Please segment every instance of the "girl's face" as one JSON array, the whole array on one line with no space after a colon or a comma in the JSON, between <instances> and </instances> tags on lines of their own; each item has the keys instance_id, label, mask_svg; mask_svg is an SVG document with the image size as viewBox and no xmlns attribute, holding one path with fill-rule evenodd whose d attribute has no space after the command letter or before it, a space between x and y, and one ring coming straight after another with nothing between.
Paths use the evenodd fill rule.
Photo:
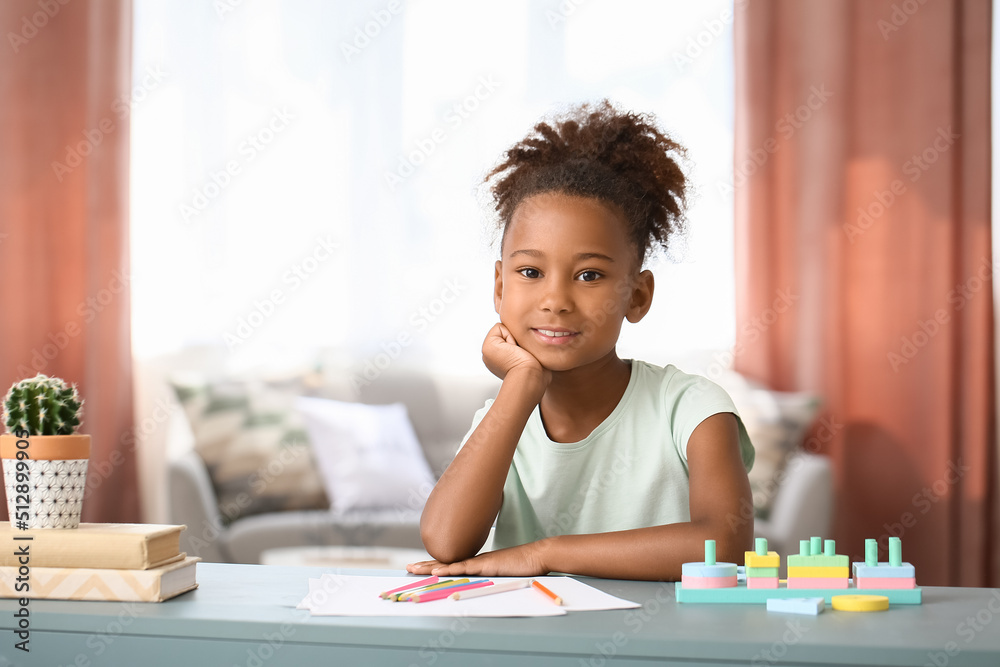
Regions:
<instances>
[{"instance_id":1,"label":"girl's face","mask_svg":"<svg viewBox=\"0 0 1000 667\"><path fill-rule=\"evenodd\" d=\"M532 196L519 204L504 235L501 260L496 263L495 288L495 307L501 321L511 332L518 344L536 357L545 368L554 371L570 370L613 356L624 318L637 323L648 311L653 293L653 276L648 270L640 273L636 249L629 241L623 216L615 209L596 199L550 192Z\"/></svg>"}]
</instances>

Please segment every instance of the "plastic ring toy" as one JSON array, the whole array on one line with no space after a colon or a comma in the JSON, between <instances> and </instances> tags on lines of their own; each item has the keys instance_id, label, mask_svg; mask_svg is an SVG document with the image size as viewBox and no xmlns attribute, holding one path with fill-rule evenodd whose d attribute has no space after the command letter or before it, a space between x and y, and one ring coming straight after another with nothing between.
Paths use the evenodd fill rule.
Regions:
<instances>
[{"instance_id":1,"label":"plastic ring toy","mask_svg":"<svg viewBox=\"0 0 1000 667\"><path fill-rule=\"evenodd\" d=\"M831 598L832 606L833 610L859 612L882 611L889 609L889 600L887 596L871 595L838 595Z\"/></svg>"}]
</instances>

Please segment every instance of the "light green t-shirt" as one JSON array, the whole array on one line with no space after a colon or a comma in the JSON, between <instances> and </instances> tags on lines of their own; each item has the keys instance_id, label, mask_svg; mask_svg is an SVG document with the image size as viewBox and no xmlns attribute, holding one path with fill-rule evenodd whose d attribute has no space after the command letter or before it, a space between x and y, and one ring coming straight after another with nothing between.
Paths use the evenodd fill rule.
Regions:
<instances>
[{"instance_id":1,"label":"light green t-shirt","mask_svg":"<svg viewBox=\"0 0 1000 667\"><path fill-rule=\"evenodd\" d=\"M755 452L732 400L722 388L706 378L682 372L673 366L660 367L643 361L632 361L629 383L615 410L585 439L574 443L556 443L547 436L537 405L530 416L518 444L503 488L503 503L497 519L493 545L495 549L527 543L552 535L598 533L690 521L688 472L686 448L691 433L705 418L721 412L734 412L739 423L740 451L745 468L751 469ZM492 399L477 413L466 441L492 405Z\"/></svg>"}]
</instances>

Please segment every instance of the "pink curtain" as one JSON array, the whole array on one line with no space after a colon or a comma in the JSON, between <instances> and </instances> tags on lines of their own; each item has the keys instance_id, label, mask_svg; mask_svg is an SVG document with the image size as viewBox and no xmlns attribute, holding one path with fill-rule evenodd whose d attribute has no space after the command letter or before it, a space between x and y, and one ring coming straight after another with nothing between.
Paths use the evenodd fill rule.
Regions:
<instances>
[{"instance_id":1,"label":"pink curtain","mask_svg":"<svg viewBox=\"0 0 1000 667\"><path fill-rule=\"evenodd\" d=\"M754 0L737 8L735 25L736 117L735 183L737 279L737 369L779 390L810 390L822 396L834 429L815 434L835 468L837 500L834 534L840 552L863 558L865 538L903 537L904 559L915 564L921 585L1000 585L995 411L993 277L996 268L991 254L990 93L991 3L987 0L916 2L912 0ZM781 314L772 306L782 289L797 297L792 308Z\"/></svg>"},{"instance_id":2,"label":"pink curtain","mask_svg":"<svg viewBox=\"0 0 1000 667\"><path fill-rule=\"evenodd\" d=\"M0 223L0 305L0 383L4 392L13 381L42 372L77 384L86 402L82 432L91 434L93 447L88 472L88 493L83 506L83 521L123 522L139 520L133 422L128 241L128 169L131 36L131 2L125 1L74 0L70 3L8 0L0 4L0 25L5 44L0 45Z\"/></svg>"}]
</instances>

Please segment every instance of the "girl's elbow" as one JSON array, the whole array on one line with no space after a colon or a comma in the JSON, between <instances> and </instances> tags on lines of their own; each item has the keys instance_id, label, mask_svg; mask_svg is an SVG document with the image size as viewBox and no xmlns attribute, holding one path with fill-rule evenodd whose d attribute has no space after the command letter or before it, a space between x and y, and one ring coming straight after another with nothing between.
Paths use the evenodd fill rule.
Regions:
<instances>
[{"instance_id":1,"label":"girl's elbow","mask_svg":"<svg viewBox=\"0 0 1000 667\"><path fill-rule=\"evenodd\" d=\"M462 549L454 540L440 539L440 537L428 536L422 533L421 538L425 549L432 558L442 563L452 563L467 559L473 555Z\"/></svg>"},{"instance_id":2,"label":"girl's elbow","mask_svg":"<svg viewBox=\"0 0 1000 667\"><path fill-rule=\"evenodd\" d=\"M466 558L455 537L447 530L431 521L424 521L422 518L420 528L420 537L426 551L433 559L443 563L452 563Z\"/></svg>"},{"instance_id":3,"label":"girl's elbow","mask_svg":"<svg viewBox=\"0 0 1000 667\"><path fill-rule=\"evenodd\" d=\"M439 562L447 564L458 562L465 559L457 549L448 546L428 545L425 542L425 549L432 558Z\"/></svg>"}]
</instances>

